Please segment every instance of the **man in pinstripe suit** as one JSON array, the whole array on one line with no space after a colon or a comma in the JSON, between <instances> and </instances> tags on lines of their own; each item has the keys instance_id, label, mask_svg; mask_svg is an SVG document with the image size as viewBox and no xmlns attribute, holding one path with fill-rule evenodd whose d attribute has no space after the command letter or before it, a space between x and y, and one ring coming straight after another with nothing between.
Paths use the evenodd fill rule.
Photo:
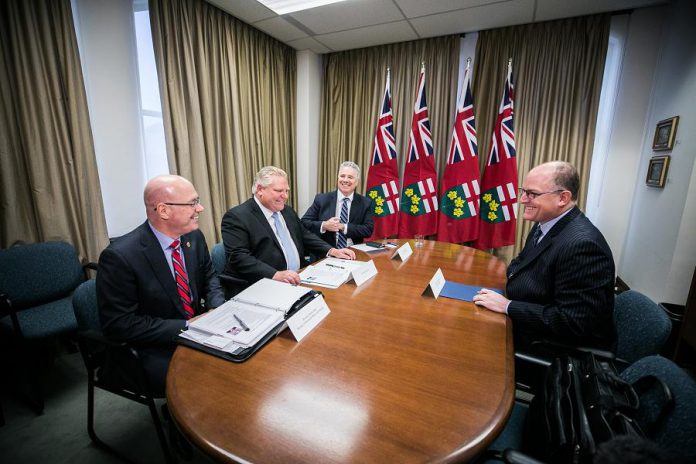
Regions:
<instances>
[{"instance_id":1,"label":"man in pinstripe suit","mask_svg":"<svg viewBox=\"0 0 696 464\"><path fill-rule=\"evenodd\" d=\"M474 298L474 303L496 312L505 313L512 319L516 350L527 347L531 341L546 339L567 344L609 348L615 340L615 329L613 324L614 284L614 264L611 251L602 234L576 206L579 178L576 169L567 162L554 161L537 166L529 172L520 191L519 201L524 207L523 218L537 223L532 229L520 254L510 263L505 297L484 288Z\"/></svg>"}]
</instances>

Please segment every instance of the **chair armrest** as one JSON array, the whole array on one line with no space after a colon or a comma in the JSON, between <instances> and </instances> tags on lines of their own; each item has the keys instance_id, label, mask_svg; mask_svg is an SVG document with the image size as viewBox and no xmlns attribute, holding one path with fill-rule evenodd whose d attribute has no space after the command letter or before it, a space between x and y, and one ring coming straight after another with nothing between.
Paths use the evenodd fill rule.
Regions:
<instances>
[{"instance_id":1,"label":"chair armrest","mask_svg":"<svg viewBox=\"0 0 696 464\"><path fill-rule=\"evenodd\" d=\"M98 267L97 263L93 262L88 262L82 265L83 269L90 269L95 271L99 268Z\"/></svg>"},{"instance_id":2,"label":"chair armrest","mask_svg":"<svg viewBox=\"0 0 696 464\"><path fill-rule=\"evenodd\" d=\"M248 282L246 280L235 277L225 274L218 274L218 277L221 283L238 286L246 286Z\"/></svg>"},{"instance_id":3,"label":"chair armrest","mask_svg":"<svg viewBox=\"0 0 696 464\"><path fill-rule=\"evenodd\" d=\"M508 448L502 452L502 457L504 462L514 464L543 464L542 462L523 453L519 451Z\"/></svg>"}]
</instances>

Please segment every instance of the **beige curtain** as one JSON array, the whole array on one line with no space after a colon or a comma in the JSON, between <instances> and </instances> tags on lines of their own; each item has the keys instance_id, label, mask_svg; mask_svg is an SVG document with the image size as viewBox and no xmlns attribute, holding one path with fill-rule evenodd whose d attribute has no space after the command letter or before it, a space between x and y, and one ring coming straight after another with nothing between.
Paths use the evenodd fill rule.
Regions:
<instances>
[{"instance_id":1,"label":"beige curtain","mask_svg":"<svg viewBox=\"0 0 696 464\"><path fill-rule=\"evenodd\" d=\"M149 4L154 46L161 91L165 130L170 171L192 180L206 209L200 220L201 227L210 245L221 240L220 221L226 211L249 198L254 174L262 166L271 164L282 168L288 172L293 193L296 171L295 148L296 51L201 0L150 0Z\"/></svg>"},{"instance_id":2,"label":"beige curtain","mask_svg":"<svg viewBox=\"0 0 696 464\"><path fill-rule=\"evenodd\" d=\"M35 242L51 240L64 240L73 244L83 258L95 261L108 242L99 182L78 50L73 25L70 0L5 0L0 3L0 218L0 247L7 247L17 242Z\"/></svg>"},{"instance_id":3,"label":"beige curtain","mask_svg":"<svg viewBox=\"0 0 696 464\"><path fill-rule=\"evenodd\" d=\"M520 186L527 172L536 165L551 160L563 160L574 164L580 173L581 185L578 204L582 210L585 205L595 130L610 24L610 15L597 15L484 31L479 34L477 47L473 88L475 104L479 154L482 168L486 164L494 122L498 111L505 79L508 59L512 57L513 79L515 90L515 134ZM518 253L532 224L518 219L516 245L499 249L496 253L508 261Z\"/></svg>"},{"instance_id":4,"label":"beige curtain","mask_svg":"<svg viewBox=\"0 0 696 464\"><path fill-rule=\"evenodd\" d=\"M425 62L428 109L438 173L442 172L446 159L454 110L456 103L459 47L459 36L447 36L437 38L414 41L333 53L326 56L322 96L321 132L317 187L319 192L335 189L337 168L344 160L354 160L363 169L362 184L363 192L369 166L372 147L385 83L387 67L391 68L391 85L396 143L400 169L403 170L421 63Z\"/></svg>"}]
</instances>

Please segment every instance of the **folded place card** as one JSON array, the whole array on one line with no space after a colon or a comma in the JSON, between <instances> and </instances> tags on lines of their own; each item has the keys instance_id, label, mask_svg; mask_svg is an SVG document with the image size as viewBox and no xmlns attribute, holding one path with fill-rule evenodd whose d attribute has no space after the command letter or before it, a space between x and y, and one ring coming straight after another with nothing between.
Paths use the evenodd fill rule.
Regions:
<instances>
[{"instance_id":1,"label":"folded place card","mask_svg":"<svg viewBox=\"0 0 696 464\"><path fill-rule=\"evenodd\" d=\"M440 294L443 287L446 281L443 274L442 269L438 268L428 285L422 293L422 296L431 296L437 299Z\"/></svg>"},{"instance_id":2,"label":"folded place card","mask_svg":"<svg viewBox=\"0 0 696 464\"><path fill-rule=\"evenodd\" d=\"M397 258L403 261L405 261L410 257L413 252L412 248L408 242L407 242L397 249L397 250L391 257L391 259L397 259Z\"/></svg>"},{"instance_id":3,"label":"folded place card","mask_svg":"<svg viewBox=\"0 0 696 464\"><path fill-rule=\"evenodd\" d=\"M371 278L377 274L378 272L373 260L370 260L359 267L352 270L351 272L352 278L358 287Z\"/></svg>"},{"instance_id":4,"label":"folded place card","mask_svg":"<svg viewBox=\"0 0 696 464\"><path fill-rule=\"evenodd\" d=\"M294 338L299 342L329 314L330 310L324 300L323 296L319 296L299 310L287 320L287 324Z\"/></svg>"}]
</instances>

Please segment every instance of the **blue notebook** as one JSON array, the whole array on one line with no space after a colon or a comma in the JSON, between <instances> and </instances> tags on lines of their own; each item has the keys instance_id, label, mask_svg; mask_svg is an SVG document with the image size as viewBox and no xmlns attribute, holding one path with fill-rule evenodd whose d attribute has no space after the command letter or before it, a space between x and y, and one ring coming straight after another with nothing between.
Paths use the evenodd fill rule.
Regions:
<instances>
[{"instance_id":1,"label":"blue notebook","mask_svg":"<svg viewBox=\"0 0 696 464\"><path fill-rule=\"evenodd\" d=\"M475 294L484 287L467 285L450 281L446 281L439 295L449 298L472 302ZM485 287L498 293L503 294L501 289Z\"/></svg>"}]
</instances>

